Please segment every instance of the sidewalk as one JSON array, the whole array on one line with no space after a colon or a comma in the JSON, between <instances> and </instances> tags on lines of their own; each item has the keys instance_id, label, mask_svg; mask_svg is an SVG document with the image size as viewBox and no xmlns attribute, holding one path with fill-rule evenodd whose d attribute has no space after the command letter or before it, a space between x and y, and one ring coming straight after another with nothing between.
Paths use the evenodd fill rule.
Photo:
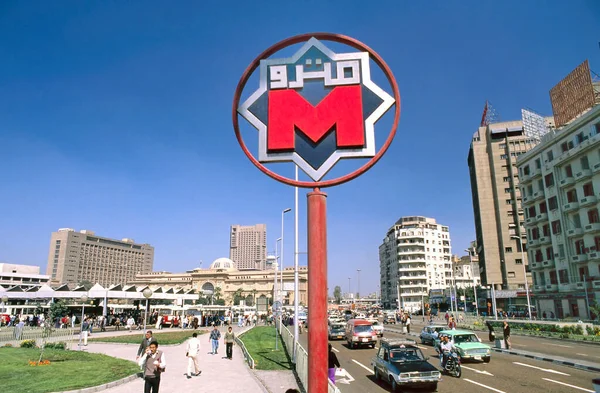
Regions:
<instances>
[{"instance_id":1,"label":"sidewalk","mask_svg":"<svg viewBox=\"0 0 600 393\"><path fill-rule=\"evenodd\" d=\"M265 389L246 365L241 350L238 346L233 346L233 360L225 359L225 348L221 340L217 355L210 355L211 348L207 333L199 337L202 346L199 356L200 368L202 372L200 376L188 379L183 374L187 372L186 343L175 346L158 347L165 353L167 363L166 372L161 375L160 393L179 393L183 391L201 391L207 393L217 393L241 391L251 393L266 393ZM90 342L86 348L90 352L102 353L111 356L135 361L137 346L131 345L98 343ZM107 393L142 393L144 389L144 382L140 377L133 381L101 391ZM236 335L244 331L235 326ZM225 327L220 327L221 333L225 332Z\"/></svg>"}]
</instances>

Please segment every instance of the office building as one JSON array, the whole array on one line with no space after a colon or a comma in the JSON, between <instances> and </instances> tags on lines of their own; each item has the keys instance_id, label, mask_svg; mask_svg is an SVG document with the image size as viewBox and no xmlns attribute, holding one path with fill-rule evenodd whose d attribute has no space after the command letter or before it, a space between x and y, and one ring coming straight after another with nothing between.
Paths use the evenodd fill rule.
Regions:
<instances>
[{"instance_id":1,"label":"office building","mask_svg":"<svg viewBox=\"0 0 600 393\"><path fill-rule=\"evenodd\" d=\"M50 276L40 274L40 267L36 266L28 265L11 264L5 263L0 263L0 286L7 288L16 287L16 286L20 287L24 290L28 290L32 287L38 287L49 283Z\"/></svg>"},{"instance_id":2,"label":"office building","mask_svg":"<svg viewBox=\"0 0 600 393\"><path fill-rule=\"evenodd\" d=\"M148 244L136 244L133 239L126 239L118 240L97 236L94 232L87 230L77 232L70 228L64 228L52 233L46 273L51 276L51 284L67 284L76 285L84 281L98 283L103 286L122 283L132 280L136 274L151 272L153 268L154 254L154 248Z\"/></svg>"},{"instance_id":3,"label":"office building","mask_svg":"<svg viewBox=\"0 0 600 393\"><path fill-rule=\"evenodd\" d=\"M242 270L264 270L270 267L267 263L266 228L266 224L257 224L252 226L233 225L230 229L230 250L229 257L235 264L237 269Z\"/></svg>"},{"instance_id":4,"label":"office building","mask_svg":"<svg viewBox=\"0 0 600 393\"><path fill-rule=\"evenodd\" d=\"M600 190L600 105L596 105L558 130L548 133L536 147L518 159L518 165L527 233L529 259L533 277L533 290L538 308L538 316L562 318L571 317L585 319L590 318L589 306L600 301L600 218L599 210Z\"/></svg>"},{"instance_id":5,"label":"office building","mask_svg":"<svg viewBox=\"0 0 600 393\"><path fill-rule=\"evenodd\" d=\"M394 308L399 307L406 310L415 311L421 309L423 298L429 295L429 291L433 289L444 289L452 284L451 241L448 226L437 224L435 219L419 216L401 217L388 231L379 249L380 277L382 303L384 308Z\"/></svg>"},{"instance_id":6,"label":"office building","mask_svg":"<svg viewBox=\"0 0 600 393\"><path fill-rule=\"evenodd\" d=\"M494 285L495 289L515 290L524 289L525 280L523 266L528 261L521 256L518 236L524 233L523 213L516 162L518 157L530 150L538 143L539 134L527 133L522 121L509 121L481 125L472 138L468 158L476 234L477 251L482 286ZM553 118L546 118L547 125L551 127Z\"/></svg>"},{"instance_id":7,"label":"office building","mask_svg":"<svg viewBox=\"0 0 600 393\"><path fill-rule=\"evenodd\" d=\"M208 269L196 269L183 273L157 272L136 275L130 284L138 285L158 286L171 289L181 288L188 289L194 289L201 294L206 291L219 299L223 299L228 306L234 305L234 298L238 296L245 299L245 305L254 305L260 298L267 299L268 304L272 304L275 271L246 270L241 271L236 268L234 262L227 258L219 258L212 263ZM281 280L284 288L281 294L281 301L283 305L289 306L294 304L294 267L283 269L283 280L280 279L282 271L278 272L278 288L281 289ZM299 266L299 303L305 306L308 302L307 291L308 270L306 266Z\"/></svg>"}]
</instances>

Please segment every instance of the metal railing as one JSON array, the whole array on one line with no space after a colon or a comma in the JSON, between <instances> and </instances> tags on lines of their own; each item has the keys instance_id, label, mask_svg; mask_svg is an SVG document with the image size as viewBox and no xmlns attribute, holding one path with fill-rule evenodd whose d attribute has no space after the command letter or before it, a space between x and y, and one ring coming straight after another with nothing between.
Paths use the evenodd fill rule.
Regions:
<instances>
[{"instance_id":1,"label":"metal railing","mask_svg":"<svg viewBox=\"0 0 600 393\"><path fill-rule=\"evenodd\" d=\"M41 345L44 339L47 342L58 342L62 341L68 343L72 342L79 337L79 329L68 328L62 329L53 329L49 330L39 327L20 327L3 327L0 331L0 346L8 345L19 346L22 341L27 340L35 340L37 347Z\"/></svg>"},{"instance_id":2,"label":"metal railing","mask_svg":"<svg viewBox=\"0 0 600 393\"><path fill-rule=\"evenodd\" d=\"M237 344L241 349L245 359L251 369L255 369L255 362L245 346L245 345L241 339L236 335L235 340Z\"/></svg>"},{"instance_id":3,"label":"metal railing","mask_svg":"<svg viewBox=\"0 0 600 393\"><path fill-rule=\"evenodd\" d=\"M308 392L309 381L308 380L308 351L298 343L296 346L296 351L295 356L292 356L294 345L294 335L289 329L278 321L280 332L286 351L291 358L295 359L295 373L302 386L300 387L306 392ZM340 390L328 379L328 393L340 393Z\"/></svg>"}]
</instances>

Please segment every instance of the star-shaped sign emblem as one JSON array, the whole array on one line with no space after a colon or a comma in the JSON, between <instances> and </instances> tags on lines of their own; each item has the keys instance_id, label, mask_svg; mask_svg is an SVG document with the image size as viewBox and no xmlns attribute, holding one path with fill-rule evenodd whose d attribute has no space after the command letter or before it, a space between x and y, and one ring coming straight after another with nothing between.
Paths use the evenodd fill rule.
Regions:
<instances>
[{"instance_id":1,"label":"star-shaped sign emblem","mask_svg":"<svg viewBox=\"0 0 600 393\"><path fill-rule=\"evenodd\" d=\"M315 181L319 182L341 158L370 158L376 156L374 125L395 103L395 99L371 80L369 56L368 52L335 53L314 37L308 40L291 58L261 60L259 70L259 88L237 108L238 113L251 123L259 132L258 161L262 163L277 162L293 162Z\"/></svg>"}]
</instances>

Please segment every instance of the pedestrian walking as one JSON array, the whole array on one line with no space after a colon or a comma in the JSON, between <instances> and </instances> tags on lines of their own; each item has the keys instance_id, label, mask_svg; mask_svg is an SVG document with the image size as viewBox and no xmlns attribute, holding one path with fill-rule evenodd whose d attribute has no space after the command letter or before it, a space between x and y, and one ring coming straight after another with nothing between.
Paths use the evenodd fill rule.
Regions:
<instances>
[{"instance_id":1,"label":"pedestrian walking","mask_svg":"<svg viewBox=\"0 0 600 393\"><path fill-rule=\"evenodd\" d=\"M411 319L410 315L407 315L405 324L407 329L407 334L410 334L411 320Z\"/></svg>"},{"instance_id":2,"label":"pedestrian walking","mask_svg":"<svg viewBox=\"0 0 600 393\"><path fill-rule=\"evenodd\" d=\"M166 359L164 353L158 350L158 341L152 341L145 351L145 356L141 356L138 361L138 364L142 369L145 382L144 387L144 393L159 393L159 389L161 374L166 368Z\"/></svg>"},{"instance_id":3,"label":"pedestrian walking","mask_svg":"<svg viewBox=\"0 0 600 393\"><path fill-rule=\"evenodd\" d=\"M136 360L137 360L146 352L146 348L153 342L154 342L158 341L153 337L153 333L151 330L147 330L145 334L145 337L142 341L138 349L137 354Z\"/></svg>"},{"instance_id":4,"label":"pedestrian walking","mask_svg":"<svg viewBox=\"0 0 600 393\"><path fill-rule=\"evenodd\" d=\"M193 376L198 376L201 372L199 366L198 358L198 354L200 349L200 341L197 337L197 333L194 332L191 339L187 342L186 357L188 358L187 375L188 380ZM191 372L193 368L194 372Z\"/></svg>"},{"instance_id":5,"label":"pedestrian walking","mask_svg":"<svg viewBox=\"0 0 600 393\"><path fill-rule=\"evenodd\" d=\"M504 322L503 333L506 349L511 349L510 332L510 328L507 321L505 320Z\"/></svg>"},{"instance_id":6,"label":"pedestrian walking","mask_svg":"<svg viewBox=\"0 0 600 393\"><path fill-rule=\"evenodd\" d=\"M84 346L87 346L89 330L89 323L88 319L84 319L82 323L82 330L81 332Z\"/></svg>"},{"instance_id":7,"label":"pedestrian walking","mask_svg":"<svg viewBox=\"0 0 600 393\"><path fill-rule=\"evenodd\" d=\"M214 329L210 332L209 338L209 342L211 342L212 346L212 350L211 354L213 354L213 355L218 353L219 340L221 336L221 334L216 325L214 325Z\"/></svg>"},{"instance_id":8,"label":"pedestrian walking","mask_svg":"<svg viewBox=\"0 0 600 393\"><path fill-rule=\"evenodd\" d=\"M226 347L226 355L227 359L232 360L232 350L235 340L235 333L233 333L231 325L225 334L224 339L224 340Z\"/></svg>"},{"instance_id":9,"label":"pedestrian walking","mask_svg":"<svg viewBox=\"0 0 600 393\"><path fill-rule=\"evenodd\" d=\"M335 374L336 368L340 368L341 366L338 359L337 358L336 354L332 351L332 345L328 343L328 376L331 381L335 386Z\"/></svg>"}]
</instances>

